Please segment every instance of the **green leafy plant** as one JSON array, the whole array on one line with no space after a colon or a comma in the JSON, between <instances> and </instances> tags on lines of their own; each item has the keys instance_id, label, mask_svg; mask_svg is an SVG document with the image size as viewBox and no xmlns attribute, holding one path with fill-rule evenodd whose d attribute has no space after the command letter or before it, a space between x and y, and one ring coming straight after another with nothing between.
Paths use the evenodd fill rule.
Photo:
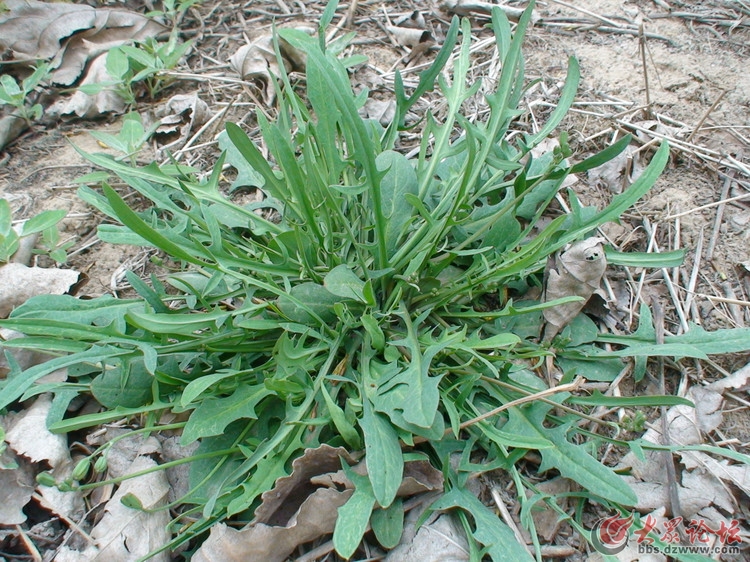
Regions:
<instances>
[{"instance_id":1,"label":"green leafy plant","mask_svg":"<svg viewBox=\"0 0 750 562\"><path fill-rule=\"evenodd\" d=\"M41 239L36 243L40 248L36 253L44 253L59 263L64 263L67 258L66 250L71 246L73 242L60 243L60 235L56 225L67 215L64 210L44 211L24 222L18 230L13 227L12 212L7 199L0 199L0 265L9 262L19 248L21 239L36 235Z\"/></svg>"},{"instance_id":2,"label":"green leafy plant","mask_svg":"<svg viewBox=\"0 0 750 562\"><path fill-rule=\"evenodd\" d=\"M40 118L43 112L43 108L40 104L36 103L29 105L28 98L36 89L49 75L49 66L45 63L39 63L31 74L19 82L7 73L0 76L0 105L8 105L15 108L19 116L30 124L32 121Z\"/></svg>"},{"instance_id":3,"label":"green leafy plant","mask_svg":"<svg viewBox=\"0 0 750 562\"><path fill-rule=\"evenodd\" d=\"M152 99L173 83L174 79L168 75L167 71L174 69L193 44L191 40L179 44L179 34L176 29L171 33L168 42L160 42L154 38L149 38L134 45L123 45L110 49L107 55L106 68L113 80L111 82L90 84L78 88L89 95L94 95L105 89L112 89L130 105L134 105L145 88L145 93Z\"/></svg>"},{"instance_id":4,"label":"green leafy plant","mask_svg":"<svg viewBox=\"0 0 750 562\"><path fill-rule=\"evenodd\" d=\"M98 229L102 240L159 248L178 269L163 281L127 276L139 296L129 299L37 296L0 324L27 334L3 346L42 348L59 356L44 364L11 372L0 393L0 408L47 390L56 394L50 429L64 433L131 416L140 416L143 432L181 429L183 445L200 442L194 456L177 462L191 462L190 492L179 501L183 513L172 523L177 537L165 549L195 537L226 517L249 520L261 497L305 449L325 443L364 452L369 474L351 476L357 491L342 509L332 541L341 556L353 555L370 521L401 520L403 505L395 498L404 473L405 451L419 450L447 475L445 494L432 508L457 509L472 537L495 559L529 560L527 549L465 486L470 475L489 470L506 470L522 503L535 485L520 461L532 450L541 454L540 472L555 470L583 486L574 496L612 506L631 506L636 498L625 482L579 441L590 435L577 424L589 409L602 404L632 407L689 403L671 396L624 398L576 395L575 376L600 377L599 364L622 365L623 358L668 355L696 357L748 347L747 334L686 335L656 346L646 325L632 336L602 336L590 320L560 335L551 346L538 343L542 310L572 298L544 303L522 300L528 288L538 284L548 256L620 215L650 189L668 160L669 148L662 144L639 179L602 210L584 207L569 190L571 213L544 223L540 220L568 174L582 172L608 161L628 146L628 138L570 167L568 145L534 158L530 151L559 126L573 101L579 77L573 58L558 105L537 133L515 128L525 87L521 46L533 5L526 10L514 32L501 10L493 10L492 23L502 67L496 90L486 96L490 111L485 121L470 121L461 113L465 102L479 91L480 83L469 84L471 30L468 21L453 21L439 54L410 93L396 74L396 116L387 129L358 115L368 93L353 93L347 67L361 59L341 59L345 39L326 45L324 32L337 5L330 2L314 38L294 29L278 30L285 41L308 55L304 99L284 73L279 77L278 118L257 117L269 159L238 125L227 124L227 136L266 198L242 207L220 189L224 155L202 181L178 166L131 166L105 155L86 155L92 162L118 176L153 205L137 212L106 182L100 192L83 187L80 196L115 221ZM435 86L446 102L444 115L426 114L420 151L411 160L395 149L407 112ZM101 412L64 418L65 406L77 392L89 392L104 406ZM565 373L559 389L549 389L541 372L546 359L553 358ZM35 385L37 378L66 367L71 382ZM186 413L188 420L161 427L159 412ZM596 439L617 443L618 424L603 424L612 430ZM103 468L109 443L87 461ZM582 531L582 525L545 496L544 500ZM523 518L535 540L533 519ZM451 59L451 76L442 72Z\"/></svg>"},{"instance_id":5,"label":"green leafy plant","mask_svg":"<svg viewBox=\"0 0 750 562\"><path fill-rule=\"evenodd\" d=\"M177 22L178 18L191 7L201 3L203 0L164 0L162 3L162 10L155 10L147 13L148 17L164 17L174 23Z\"/></svg>"},{"instance_id":6,"label":"green leafy plant","mask_svg":"<svg viewBox=\"0 0 750 562\"><path fill-rule=\"evenodd\" d=\"M94 131L89 132L97 140L111 148L123 153L121 158L129 158L131 165L135 165L136 155L159 126L159 121L147 129L144 129L141 116L138 112L130 112L123 117L122 126L117 135Z\"/></svg>"}]
</instances>

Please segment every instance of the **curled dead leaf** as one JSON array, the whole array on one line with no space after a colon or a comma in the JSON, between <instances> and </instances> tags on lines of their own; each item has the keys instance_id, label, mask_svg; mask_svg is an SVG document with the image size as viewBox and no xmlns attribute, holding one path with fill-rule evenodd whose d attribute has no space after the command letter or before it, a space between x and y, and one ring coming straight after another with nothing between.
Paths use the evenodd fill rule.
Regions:
<instances>
[{"instance_id":1,"label":"curled dead leaf","mask_svg":"<svg viewBox=\"0 0 750 562\"><path fill-rule=\"evenodd\" d=\"M242 530L235 530L223 525L213 526L210 536L192 558L197 562L254 561L263 562L284 561L298 546L333 532L338 515L337 510L344 505L354 491L354 486L340 468L342 460L351 465L355 460L343 447L335 448L324 444L314 449L306 449L302 456L292 461L292 474L277 480L273 488L261 495L262 503L256 510L253 522ZM398 495L406 496L434 490L443 490L443 475L427 461L412 461L405 464L403 481ZM366 466L363 461L351 469L365 475Z\"/></svg>"},{"instance_id":2,"label":"curled dead leaf","mask_svg":"<svg viewBox=\"0 0 750 562\"><path fill-rule=\"evenodd\" d=\"M339 491L323 488L315 491L306 498L293 518L285 526L273 526L257 523L238 531L223 524L214 525L211 529L210 536L192 557L193 562L283 562L300 545L333 532L338 513L338 508L345 504L354 490Z\"/></svg>"},{"instance_id":3,"label":"curled dead leaf","mask_svg":"<svg viewBox=\"0 0 750 562\"><path fill-rule=\"evenodd\" d=\"M239 48L229 59L230 66L243 80L257 81L261 86L264 96L264 101L269 105L273 102L275 95L273 76L280 76L280 69L273 45L273 39L271 34L264 34L247 44ZM305 70L305 55L294 48L285 41L279 37L279 48L286 73L295 70ZM306 32L311 32L311 29L300 29Z\"/></svg>"},{"instance_id":4,"label":"curled dead leaf","mask_svg":"<svg viewBox=\"0 0 750 562\"><path fill-rule=\"evenodd\" d=\"M524 10L506 5L499 5L489 2L485 2L477 0L444 0L440 3L440 7L450 13L454 13L460 16L490 15L493 7L499 7L507 16L510 20L518 20ZM535 11L532 15L532 24L541 18Z\"/></svg>"},{"instance_id":5,"label":"curled dead leaf","mask_svg":"<svg viewBox=\"0 0 750 562\"><path fill-rule=\"evenodd\" d=\"M403 534L399 545L388 553L385 558L385 562L406 562L427 560L461 562L470 560L469 548L465 533L456 519L446 514L439 515L435 514L427 521L420 525L419 521L424 509L417 509L410 512L406 518Z\"/></svg>"},{"instance_id":6,"label":"curled dead leaf","mask_svg":"<svg viewBox=\"0 0 750 562\"><path fill-rule=\"evenodd\" d=\"M31 407L16 414L8 422L8 430L6 434L6 440L13 451L34 463L46 463L51 469L51 474L56 480L61 481L69 477L73 469L73 465L65 435L51 433L47 428L47 418L52 407L52 400L50 394L42 394L36 399ZM63 492L55 487L39 486L38 488L46 509L65 517L79 518L84 513L84 505L81 493L76 491Z\"/></svg>"},{"instance_id":7,"label":"curled dead leaf","mask_svg":"<svg viewBox=\"0 0 750 562\"><path fill-rule=\"evenodd\" d=\"M5 354L10 354L22 370L24 370L53 358L53 355L34 350L30 350L19 348L5 348L0 356L0 380L4 377L10 369ZM7 341L25 336L22 333L0 327L0 341Z\"/></svg>"},{"instance_id":8,"label":"curled dead leaf","mask_svg":"<svg viewBox=\"0 0 750 562\"><path fill-rule=\"evenodd\" d=\"M415 460L406 462L404 466L403 478L397 493L397 497L406 497L434 491L442 490L444 483L443 474L432 466L428 461ZM332 487L342 487L353 490L354 486L342 469L311 478L312 484ZM363 476L367 474L366 462L361 462L352 468L352 471Z\"/></svg>"},{"instance_id":9,"label":"curled dead leaf","mask_svg":"<svg viewBox=\"0 0 750 562\"><path fill-rule=\"evenodd\" d=\"M103 560L122 562L139 559L168 543L171 537L167 527L171 518L167 509L156 509L166 504L169 487L164 469L151 472L125 480L107 503L102 517L89 534L95 542L95 548L88 545L85 551L66 553L69 559L78 561ZM158 463L148 455L158 446L155 438L149 438L145 444L146 448L133 460L126 473L132 474L154 468ZM122 501L124 497L134 497L145 510L139 510L126 506ZM157 562L167 562L170 558L167 553L162 552L148 559Z\"/></svg>"},{"instance_id":10,"label":"curled dead leaf","mask_svg":"<svg viewBox=\"0 0 750 562\"><path fill-rule=\"evenodd\" d=\"M368 98L364 105L360 110L360 114L365 118L372 119L378 122L381 126L386 127L393 121L396 113L396 104L394 100L380 100L373 98Z\"/></svg>"},{"instance_id":11,"label":"curled dead leaf","mask_svg":"<svg viewBox=\"0 0 750 562\"><path fill-rule=\"evenodd\" d=\"M19 112L12 112L0 118L0 151L8 145L25 131L29 127L28 122L21 116Z\"/></svg>"},{"instance_id":12,"label":"curled dead leaf","mask_svg":"<svg viewBox=\"0 0 750 562\"><path fill-rule=\"evenodd\" d=\"M625 150L609 161L599 166L588 171L588 178L590 183L598 187L609 190L610 192L618 194L631 185L642 173L646 166L640 153L637 146L632 144L627 146Z\"/></svg>"},{"instance_id":13,"label":"curled dead leaf","mask_svg":"<svg viewBox=\"0 0 750 562\"><path fill-rule=\"evenodd\" d=\"M238 531L221 524L212 527L210 536L191 559L200 562L240 562L251 561L266 562L283 561L300 545L333 532L337 516L337 509L344 505L353 492L352 488L340 491L333 487L321 487L313 482L314 478L340 468L342 459L349 464L355 461L343 447L336 448L323 444L317 448L306 449L302 456L292 461L292 474L277 480L273 488L261 495L262 502L255 512L255 519L250 525Z\"/></svg>"},{"instance_id":14,"label":"curled dead leaf","mask_svg":"<svg viewBox=\"0 0 750 562\"><path fill-rule=\"evenodd\" d=\"M159 106L154 113L160 124L155 131L157 135L168 135L179 132L179 138L159 149L164 151L185 143L192 132L207 122L211 118L212 113L206 102L200 99L196 93L189 94L179 94L172 97L165 103Z\"/></svg>"},{"instance_id":15,"label":"curled dead leaf","mask_svg":"<svg viewBox=\"0 0 750 562\"><path fill-rule=\"evenodd\" d=\"M52 405L50 395L44 393L34 402L32 406L17 415L6 432L6 440L11 448L18 454L24 456L33 462L46 462L53 468L71 462L66 436L62 434L53 434L47 428L46 420Z\"/></svg>"},{"instance_id":16,"label":"curled dead leaf","mask_svg":"<svg viewBox=\"0 0 750 562\"><path fill-rule=\"evenodd\" d=\"M92 119L107 113L123 113L127 106L124 99L111 88L103 86L97 93L90 94L82 90L76 90L69 98L62 98L49 107L46 113L47 117L54 119L73 115L86 119ZM92 62L80 86L112 84L114 80L107 70L106 65L107 53L97 56Z\"/></svg>"},{"instance_id":17,"label":"curled dead leaf","mask_svg":"<svg viewBox=\"0 0 750 562\"><path fill-rule=\"evenodd\" d=\"M23 510L30 500L34 492L34 476L30 466L14 454L12 450L6 449L0 457L0 488L3 492L3 500L0 504L0 525L14 525L24 523L27 517Z\"/></svg>"},{"instance_id":18,"label":"curled dead leaf","mask_svg":"<svg viewBox=\"0 0 750 562\"><path fill-rule=\"evenodd\" d=\"M312 481L316 476L337 471L341 466L341 458L350 464L355 461L343 447L333 447L323 444L318 447L306 449L302 456L293 461L291 474L276 481L272 489L262 494L261 499L261 505L256 509L254 522L264 523L277 525L287 523L305 498L307 493L316 486Z\"/></svg>"},{"instance_id":19,"label":"curled dead leaf","mask_svg":"<svg viewBox=\"0 0 750 562\"><path fill-rule=\"evenodd\" d=\"M394 26L386 26L387 31L393 35L399 45L407 47L414 47L421 43L432 41L432 38L430 32L426 30L408 27Z\"/></svg>"},{"instance_id":20,"label":"curled dead leaf","mask_svg":"<svg viewBox=\"0 0 750 562\"><path fill-rule=\"evenodd\" d=\"M158 35L167 29L152 18L125 9L94 8L85 4L58 2L43 2L35 0L6 0L4 4L8 11L0 15L0 47L11 50L16 61L29 62L40 60L52 60L52 81L67 86L73 84L82 73L88 60L116 46Z\"/></svg>"},{"instance_id":21,"label":"curled dead leaf","mask_svg":"<svg viewBox=\"0 0 750 562\"><path fill-rule=\"evenodd\" d=\"M545 309L543 314L546 322L543 338L544 341L551 341L557 333L577 316L594 293L598 289L607 264L601 237L591 237L567 247L550 258L545 273L545 289L543 301L547 302L569 296L580 296L583 300L576 302L561 304Z\"/></svg>"},{"instance_id":22,"label":"curled dead leaf","mask_svg":"<svg viewBox=\"0 0 750 562\"><path fill-rule=\"evenodd\" d=\"M539 536L549 543L556 537L563 522L558 512L553 509L543 501L538 501L531 510L531 514L538 537ZM557 477L537 484L536 488L540 494L543 494L558 498L558 504L562 509L567 509L570 503L569 493L575 488L572 480L562 477ZM532 492L527 489L526 494L529 499L533 496Z\"/></svg>"}]
</instances>

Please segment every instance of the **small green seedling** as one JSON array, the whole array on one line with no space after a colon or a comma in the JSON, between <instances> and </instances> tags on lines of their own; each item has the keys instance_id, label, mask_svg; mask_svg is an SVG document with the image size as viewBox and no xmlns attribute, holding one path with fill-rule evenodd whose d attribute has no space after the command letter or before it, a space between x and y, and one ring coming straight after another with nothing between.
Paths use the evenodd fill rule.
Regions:
<instances>
[{"instance_id":1,"label":"small green seedling","mask_svg":"<svg viewBox=\"0 0 750 562\"><path fill-rule=\"evenodd\" d=\"M158 127L159 121L152 125L147 129L144 128L140 114L136 112L131 112L124 116L121 131L116 135L102 132L90 131L90 133L95 139L111 148L123 153L123 156L118 158L118 161L129 157L131 164L135 165L135 156L141 149Z\"/></svg>"},{"instance_id":2,"label":"small green seedling","mask_svg":"<svg viewBox=\"0 0 750 562\"><path fill-rule=\"evenodd\" d=\"M201 0L164 0L162 3L163 10L155 10L147 13L147 16L160 18L161 17L165 18L174 23L177 23L177 19L192 6L199 4L203 1Z\"/></svg>"},{"instance_id":3,"label":"small green seedling","mask_svg":"<svg viewBox=\"0 0 750 562\"><path fill-rule=\"evenodd\" d=\"M179 44L177 33L172 33L169 40L164 44L151 37L135 45L124 45L113 49L108 53L106 64L107 70L117 85L115 90L129 104L134 104L138 96L138 87L141 83L145 86L148 96L153 99L174 81L164 73L176 67L181 59L192 45L191 41Z\"/></svg>"},{"instance_id":4,"label":"small green seedling","mask_svg":"<svg viewBox=\"0 0 750 562\"><path fill-rule=\"evenodd\" d=\"M65 210L56 210L44 211L22 224L20 230L14 229L10 206L7 200L0 198L0 265L9 262L19 248L21 239L36 234L41 234L41 252L48 255L58 263L64 263L67 258L66 251L73 242L60 245L60 236L56 226L66 215Z\"/></svg>"},{"instance_id":5,"label":"small green seedling","mask_svg":"<svg viewBox=\"0 0 750 562\"><path fill-rule=\"evenodd\" d=\"M10 74L3 74L0 78L0 104L5 105L9 105L15 108L19 116L29 123L40 118L43 112L43 107L37 103L29 106L27 98L49 75L49 66L45 63L40 63L34 70L32 74L18 83Z\"/></svg>"},{"instance_id":6,"label":"small green seedling","mask_svg":"<svg viewBox=\"0 0 750 562\"><path fill-rule=\"evenodd\" d=\"M152 99L171 84L174 79L165 73L176 66L192 45L191 41L178 44L178 34L173 32L166 43L161 43L152 37L132 45L124 45L113 48L107 53L106 69L112 81L81 85L79 90L89 95L95 95L104 90L112 90L132 107L145 92Z\"/></svg>"}]
</instances>

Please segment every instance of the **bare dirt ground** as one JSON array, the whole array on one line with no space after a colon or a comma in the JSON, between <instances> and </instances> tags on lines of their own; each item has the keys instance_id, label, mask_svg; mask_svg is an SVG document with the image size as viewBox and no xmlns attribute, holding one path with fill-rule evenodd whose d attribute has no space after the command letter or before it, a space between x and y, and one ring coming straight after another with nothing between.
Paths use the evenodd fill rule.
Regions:
<instances>
[{"instance_id":1,"label":"bare dirt ground","mask_svg":"<svg viewBox=\"0 0 750 562\"><path fill-rule=\"evenodd\" d=\"M746 67L750 51L750 8L744 3L725 0L688 1L644 0L581 0L571 4L553 1L537 3L538 18L525 43L528 80L539 79L526 96L528 127L542 122L553 106L565 76L569 56L578 58L582 78L576 105L563 123L577 161L630 132L636 137L630 156L602 174L579 177L573 188L585 205L602 205L623 188L623 175L635 174L648 158L655 139L668 138L673 146L671 163L650 194L618 225L610 225L605 232L621 250L653 251L688 250L684 265L673 270L631 271L629 276L613 267L606 286L622 311L633 310L639 293L660 301L666 312L666 331L679 335L691 321L708 329L750 326L750 73ZM62 235L74 241L67 266L82 272L88 281L78 289L78 295L126 294L125 269L143 273L149 266L147 250L99 243L94 233L101 218L76 197L76 178L95 169L73 150L71 143L90 151L104 150L86 131L118 131L121 123L115 115L99 121L56 122L34 127L0 154L0 196L8 198L17 218L30 217L46 209L67 209ZM322 3L273 0L238 3L205 1L187 11L181 27L196 42L181 70L198 77L179 79L161 100L143 100L136 109L145 114L173 93L197 93L220 118L197 136L190 136L190 147L182 152L182 161L208 171L220 153L214 138L227 121L254 123L253 111L263 106L264 90L251 82L239 80L226 62L248 38L270 31L273 20L284 25L313 23L322 10ZM352 49L370 56L369 63L352 76L356 86L371 88L374 98L385 99L392 93L393 69L400 69L408 83L436 51L407 46L389 30L393 23L416 14L438 47L453 13L444 6L462 6L476 33L477 76L494 63L483 27L489 22L481 2L358 1L353 12L344 2L337 13L349 15L346 22L334 18L334 24L358 32ZM750 411L746 387L724 403L724 423L712 437L746 453L750 444ZM671 391L734 373L748 362L747 356L733 354L672 373ZM157 139L137 158L144 163L163 156ZM405 152L417 145L416 136L404 136L401 147ZM624 313L625 322L632 330L638 322ZM577 552L566 559L586 560L584 552ZM136 2L124 2L133 10L143 9ZM18 557L24 548L15 543ZM626 283L634 290L619 290ZM50 559L42 544L41 555Z\"/></svg>"}]
</instances>

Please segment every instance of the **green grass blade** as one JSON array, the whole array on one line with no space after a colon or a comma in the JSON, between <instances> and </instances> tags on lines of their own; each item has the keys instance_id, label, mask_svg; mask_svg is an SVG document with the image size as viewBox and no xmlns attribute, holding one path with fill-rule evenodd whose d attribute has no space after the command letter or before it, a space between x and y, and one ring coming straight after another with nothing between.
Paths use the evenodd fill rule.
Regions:
<instances>
[{"instance_id":1,"label":"green grass blade","mask_svg":"<svg viewBox=\"0 0 750 562\"><path fill-rule=\"evenodd\" d=\"M682 266L687 250L683 249L667 252L656 253L650 252L620 252L613 250L610 246L606 246L605 249L607 262L612 265L635 267L662 268L677 267Z\"/></svg>"},{"instance_id":2,"label":"green grass blade","mask_svg":"<svg viewBox=\"0 0 750 562\"><path fill-rule=\"evenodd\" d=\"M632 135L626 135L618 141L592 156L572 166L570 170L571 175L587 171L602 165L611 160L625 150L632 140Z\"/></svg>"},{"instance_id":3,"label":"green grass blade","mask_svg":"<svg viewBox=\"0 0 750 562\"><path fill-rule=\"evenodd\" d=\"M526 144L529 148L535 146L553 132L567 114L575 98L580 80L580 74L578 61L573 56L569 59L567 75L560 97L554 110L538 133L531 137L526 139Z\"/></svg>"},{"instance_id":4,"label":"green grass blade","mask_svg":"<svg viewBox=\"0 0 750 562\"><path fill-rule=\"evenodd\" d=\"M397 433L389 421L381 414L374 411L367 398L363 402L364 407L363 416L360 420L360 425L364 433L366 459L370 468L368 472L374 495L380 506L386 508L391 505L401 484L403 473L404 463Z\"/></svg>"},{"instance_id":5,"label":"green grass blade","mask_svg":"<svg viewBox=\"0 0 750 562\"><path fill-rule=\"evenodd\" d=\"M197 265L210 265L196 256L204 252L197 251L195 255L178 244L158 232L143 221L124 201L112 188L105 184L101 187L114 212L122 223L138 235L175 258ZM195 250L194 245L184 241L187 247Z\"/></svg>"}]
</instances>

